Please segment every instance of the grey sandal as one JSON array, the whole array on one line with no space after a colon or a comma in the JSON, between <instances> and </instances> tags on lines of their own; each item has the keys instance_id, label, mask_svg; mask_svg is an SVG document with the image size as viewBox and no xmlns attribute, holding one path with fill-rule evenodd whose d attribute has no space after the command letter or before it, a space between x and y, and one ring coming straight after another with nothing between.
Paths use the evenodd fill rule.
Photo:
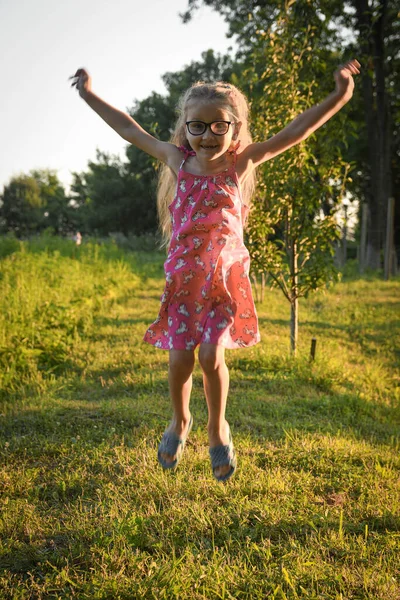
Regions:
<instances>
[{"instance_id":1,"label":"grey sandal","mask_svg":"<svg viewBox=\"0 0 400 600\"><path fill-rule=\"evenodd\" d=\"M178 465L182 457L187 438L192 428L193 422L192 414L191 416L186 435L180 438L173 432L165 431L158 448L158 461L164 469L173 469ZM172 456L176 454L176 459L171 462L167 461L160 455L163 453L168 454Z\"/></svg>"},{"instance_id":2,"label":"grey sandal","mask_svg":"<svg viewBox=\"0 0 400 600\"><path fill-rule=\"evenodd\" d=\"M229 429L229 445L220 445L215 447L209 448L210 455L212 468L214 476L218 481L225 481L229 479L234 473L236 469L237 464L235 451L233 446L232 437ZM224 465L228 465L232 468L225 475L221 476L216 476L215 471L216 467L226 466Z\"/></svg>"}]
</instances>

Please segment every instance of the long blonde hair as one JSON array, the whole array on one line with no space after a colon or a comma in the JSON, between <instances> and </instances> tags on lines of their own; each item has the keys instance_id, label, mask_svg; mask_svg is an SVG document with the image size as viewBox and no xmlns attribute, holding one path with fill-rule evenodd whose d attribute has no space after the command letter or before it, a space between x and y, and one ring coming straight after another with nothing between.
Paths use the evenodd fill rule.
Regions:
<instances>
[{"instance_id":1,"label":"long blonde hair","mask_svg":"<svg viewBox=\"0 0 400 600\"><path fill-rule=\"evenodd\" d=\"M190 150L190 145L186 137L186 118L187 106L190 100L207 101L219 101L235 120L242 122L238 137L236 147L240 146L242 150L252 142L251 135L249 131L248 119L249 109L247 100L243 93L234 85L219 81L214 83L207 83L200 81L189 88L181 97L177 107L178 117L170 142L177 146L183 146ZM176 186L176 176L167 164L162 164L160 171L157 198L157 206L159 225L162 236L161 248L167 246L170 242L172 231L170 215L168 208L174 198ZM241 186L243 202L250 207L251 199L255 186L256 177L254 169Z\"/></svg>"}]
</instances>

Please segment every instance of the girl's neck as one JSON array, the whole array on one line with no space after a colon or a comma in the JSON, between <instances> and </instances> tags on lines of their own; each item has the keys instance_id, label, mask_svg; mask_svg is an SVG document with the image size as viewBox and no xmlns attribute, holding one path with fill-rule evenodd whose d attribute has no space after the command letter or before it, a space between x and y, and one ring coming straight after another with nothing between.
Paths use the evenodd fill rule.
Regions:
<instances>
[{"instance_id":1,"label":"girl's neck","mask_svg":"<svg viewBox=\"0 0 400 600\"><path fill-rule=\"evenodd\" d=\"M189 156L185 163L185 170L188 170L191 174L198 175L212 175L217 174L227 169L232 166L232 152L226 152L218 158L211 160L205 160L196 156Z\"/></svg>"}]
</instances>

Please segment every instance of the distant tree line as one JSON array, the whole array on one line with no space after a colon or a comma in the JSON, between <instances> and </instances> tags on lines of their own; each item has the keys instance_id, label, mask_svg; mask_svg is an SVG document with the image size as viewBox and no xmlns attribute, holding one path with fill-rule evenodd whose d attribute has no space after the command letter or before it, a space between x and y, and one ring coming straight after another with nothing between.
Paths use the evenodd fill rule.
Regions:
<instances>
[{"instance_id":1,"label":"distant tree line","mask_svg":"<svg viewBox=\"0 0 400 600\"><path fill-rule=\"evenodd\" d=\"M311 4L305 0L254 0L251 5L245 0L239 0L233 4L228 0L188 0L188 9L182 19L189 20L202 3L220 12L229 23L230 34L238 36L239 50L236 57L216 55L211 49L203 53L201 60L193 62L178 72L167 73L162 77L168 92L164 95L153 93L145 100L137 101L128 112L146 129L161 139L168 140L176 117L175 109L179 96L196 80L211 81L221 79L234 82L246 92L252 101L255 138L261 137L258 107L269 107L268 96L263 102L265 69L274 65L262 64L262 43L267 44L281 11L298 11L298 23L304 17L304 28L311 21L316 28L306 73L299 70L299 94L305 98L309 91L310 73L314 73L314 101L320 101L325 93L333 90L333 72L337 65L355 56L362 64L362 78L357 82L354 97L346 109L347 119L344 135L340 140L341 156L352 168L345 186L355 200L369 205L369 266L379 267L384 243L387 200L390 195L395 198L396 246L400 247L400 105L399 50L400 26L394 3L384 0L317 0ZM13 232L22 238L49 228L61 235L78 230L87 234L107 235L111 232L140 234L157 231L156 204L157 163L134 146L127 146L125 161L100 151L84 172L74 173L70 194L66 192L55 173L47 170L37 171L11 178L0 197L0 233ZM274 110L268 111L265 118L267 138L276 128ZM282 179L286 176L284 164L274 162L269 169L282 169ZM318 162L318 141L309 141L314 144L312 153ZM261 173L261 193L268 197L268 185L263 186ZM329 204L324 196L321 201L326 212ZM300 27L295 37L301 38L305 31ZM340 200L332 193L333 202ZM343 35L344 26L349 35ZM317 171L313 176L318 183ZM281 43L278 36L274 44Z\"/></svg>"}]
</instances>

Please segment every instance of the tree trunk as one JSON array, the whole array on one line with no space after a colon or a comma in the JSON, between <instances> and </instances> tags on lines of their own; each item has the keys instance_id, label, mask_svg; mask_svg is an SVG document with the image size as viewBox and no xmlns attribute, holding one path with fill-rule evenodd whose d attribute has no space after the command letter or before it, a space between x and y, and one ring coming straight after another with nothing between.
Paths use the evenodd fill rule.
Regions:
<instances>
[{"instance_id":1,"label":"tree trunk","mask_svg":"<svg viewBox=\"0 0 400 600\"><path fill-rule=\"evenodd\" d=\"M385 85L385 72L384 37L387 18L387 10L388 0L381 0L379 7L379 17L374 21L373 16L373 9L368 0L354 0L357 16L357 27L360 32L360 45L363 59L368 63L362 66L362 79L363 95L367 126L371 183L370 190L368 194L369 218L367 249L365 266L375 269L381 268L381 252L384 247L386 211L387 204L391 189L391 166L390 161L391 149L390 116ZM373 72L375 76L375 88L373 81Z\"/></svg>"}]
</instances>

